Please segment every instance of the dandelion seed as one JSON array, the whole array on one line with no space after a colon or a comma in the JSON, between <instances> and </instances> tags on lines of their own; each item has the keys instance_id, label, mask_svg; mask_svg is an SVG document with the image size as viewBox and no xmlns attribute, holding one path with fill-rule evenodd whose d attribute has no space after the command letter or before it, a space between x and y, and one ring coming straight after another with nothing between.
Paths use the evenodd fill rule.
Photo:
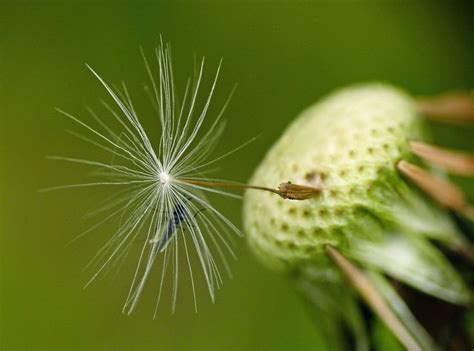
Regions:
<instances>
[{"instance_id":1,"label":"dandelion seed","mask_svg":"<svg viewBox=\"0 0 474 351\"><path fill-rule=\"evenodd\" d=\"M198 109L198 94L203 78L204 64L202 60L193 84L188 80L181 105L176 102L170 47L162 43L155 51L158 68L156 81L151 66L142 52L151 85L149 92L158 115L162 134L156 149L141 123L125 84L119 89L113 88L89 66L87 66L113 99L116 109L105 102L101 103L109 114L109 120L102 118L89 107L88 112L97 123L95 127L62 110L58 111L78 124L87 135L71 132L76 137L110 154L113 160L109 163L72 157L51 157L51 159L95 167L101 179L94 182L56 186L43 190L52 190L97 187L113 187L119 189L89 216L100 218L96 223L76 237L73 241L115 220L121 224L86 267L97 269L85 286L90 285L98 276L115 267L121 267L135 243L142 242L131 284L123 309L124 313L130 314L135 308L154 267L160 265L159 290L155 311L156 315L168 275L171 270L171 310L175 310L178 291L180 255L183 249L196 312L197 304L194 262L198 260L211 300L215 300L215 292L223 283L220 265L231 275L228 257L235 257L230 241L233 235L241 235L239 229L210 202L207 194L213 194L234 198L241 197L218 188L252 189L272 192L285 198L287 194L273 188L229 182L207 178L205 174L209 166L247 145L246 143L215 158L210 158L224 130L224 123L221 119L232 94L206 131L204 127L220 70L219 64L208 95L202 107Z\"/></svg>"},{"instance_id":2,"label":"dandelion seed","mask_svg":"<svg viewBox=\"0 0 474 351\"><path fill-rule=\"evenodd\" d=\"M321 190L320 188L311 187L307 186L293 184L289 181L285 183L281 183L278 188L280 192L282 197L286 199L297 200L305 200L309 199L314 198L320 194Z\"/></svg>"}]
</instances>

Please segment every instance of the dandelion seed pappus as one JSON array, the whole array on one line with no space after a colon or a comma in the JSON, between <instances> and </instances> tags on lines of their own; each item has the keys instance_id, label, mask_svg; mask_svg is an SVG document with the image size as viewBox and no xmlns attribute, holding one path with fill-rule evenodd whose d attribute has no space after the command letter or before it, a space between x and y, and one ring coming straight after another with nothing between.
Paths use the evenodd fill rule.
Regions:
<instances>
[{"instance_id":1,"label":"dandelion seed pappus","mask_svg":"<svg viewBox=\"0 0 474 351\"><path fill-rule=\"evenodd\" d=\"M115 221L119 223L118 228L88 265L96 269L86 286L110 269L135 260L135 268L122 312L129 314L134 311L147 281L158 275L159 291L155 307L156 314L168 276L172 282L171 289L171 311L175 309L182 265L189 278L196 312L197 304L195 281L197 274L195 264L199 264L210 298L214 301L215 292L223 283L221 265L230 276L229 257L235 258L230 237L241 234L239 229L224 215L211 204L208 194L240 199L237 195L217 189L222 181L206 178L209 166L243 147L246 143L215 158L210 157L224 131L222 117L232 95L233 90L219 112L209 123L205 123L214 93L221 66L220 62L207 96L200 102L200 87L204 79L204 58L200 63L193 79L188 79L182 100L178 103L172 70L170 45L161 43L155 51L158 69L156 73L142 51L146 71L150 81L149 91L161 128L161 133L157 146L152 142L144 128L125 84L118 89L110 85L91 68L87 66L112 98L115 107L103 102L106 114L103 116L88 108L96 124L89 123L71 114L58 109L60 113L77 123L87 135L74 132L72 134L112 156L113 163L74 157L55 156L50 159L80 164L101 170L100 180L86 183L56 186L44 190L98 187L111 187L115 190L93 214L98 218L97 222L77 236L75 240L100 229L107 223ZM134 257L130 252L136 242L144 243Z\"/></svg>"},{"instance_id":2,"label":"dandelion seed pappus","mask_svg":"<svg viewBox=\"0 0 474 351\"><path fill-rule=\"evenodd\" d=\"M211 301L215 301L215 292L223 283L220 264L231 277L228 256L235 258L230 240L234 234L240 236L241 232L230 220L211 204L207 194L240 199L240 196L219 189L250 189L272 193L286 199L302 200L320 193L317 188L294 185L280 189L207 178L208 169L213 164L248 145L254 138L215 158L210 157L225 130L222 117L234 90L230 94L220 111L206 130L204 126L217 83L222 60L219 64L208 95L200 108L198 94L204 75L204 58L201 62L193 80L188 79L181 104L175 94L176 88L174 84L170 45L161 43L155 52L158 66L158 80L144 53L142 53L151 88L145 87L158 116L161 133L157 147L152 142L140 121L139 115L123 82L121 90L111 86L88 65L90 70L109 94L115 104L115 108L106 103L102 103L110 121L88 108L97 126L87 123L71 114L57 108L60 113L78 124L88 135L71 132L72 135L110 154L113 162L105 162L74 157L54 156L49 159L80 164L101 169L100 180L88 183L56 186L42 190L50 190L97 187L113 187L118 189L93 213L99 220L77 236L73 241L102 227L115 219L121 224L86 267L97 267L86 287L98 277L116 266L120 267L134 255L129 255L134 243L143 242L122 312L129 314L135 310L146 283L150 279L154 266L161 266L158 297L155 307L155 317L160 302L167 275L171 269L171 309L174 313L178 294L179 268L183 264L180 253L184 250L186 271L190 280L195 312L197 308L195 261L199 264Z\"/></svg>"}]
</instances>

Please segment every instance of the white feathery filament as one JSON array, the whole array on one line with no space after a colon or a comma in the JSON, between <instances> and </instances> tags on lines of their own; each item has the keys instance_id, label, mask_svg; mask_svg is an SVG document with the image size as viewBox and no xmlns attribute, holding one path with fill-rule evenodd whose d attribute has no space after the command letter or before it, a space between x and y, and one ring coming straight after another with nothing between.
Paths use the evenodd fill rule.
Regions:
<instances>
[{"instance_id":1,"label":"white feathery filament","mask_svg":"<svg viewBox=\"0 0 474 351\"><path fill-rule=\"evenodd\" d=\"M229 100L204 132L203 127L214 91L220 68L220 63L207 98L198 109L198 92L203 75L204 59L200 64L194 82L188 81L182 101L179 105L175 94L170 48L161 44L155 53L159 71L155 80L151 67L144 56L145 66L150 79L151 87L148 91L151 95L161 129L161 135L158 143L152 143L141 123L126 86L122 83L122 89L112 88L93 70L89 68L108 92L115 103L115 108L103 102L108 117L100 118L92 109L88 110L96 123L89 124L70 114L59 110L63 114L77 123L87 134L83 135L76 132L72 134L108 153L107 161L93 160L71 157L52 157L53 159L77 163L96 168L101 179L94 182L59 186L48 190L102 186L112 187L113 193L91 216L98 218L95 224L80 234L76 239L99 228L115 219L116 229L88 266L95 266L95 272L86 286L101 274L115 267L120 268L124 262L131 261L136 265L129 292L123 309L124 313L131 313L135 308L146 282L151 278L160 285L155 311L155 315L166 281L171 280L172 312L176 307L180 266L184 266L190 281L196 310L197 306L194 277L198 275L202 276L213 302L215 291L222 283L219 261L230 274L227 256L235 256L228 239L231 233L240 234L239 230L211 204L207 196L209 193L239 198L235 195L213 188L204 186L199 182L213 181L202 176L208 167L229 153L210 160L209 156L223 132L223 125L220 120ZM202 274L196 274L196 265L201 268Z\"/></svg>"}]
</instances>

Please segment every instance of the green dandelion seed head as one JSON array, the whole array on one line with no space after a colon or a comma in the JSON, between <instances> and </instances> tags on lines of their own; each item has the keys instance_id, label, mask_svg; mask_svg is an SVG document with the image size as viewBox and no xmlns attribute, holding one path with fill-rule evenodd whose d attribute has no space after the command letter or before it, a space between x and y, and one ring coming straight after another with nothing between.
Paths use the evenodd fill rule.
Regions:
<instances>
[{"instance_id":1,"label":"green dandelion seed head","mask_svg":"<svg viewBox=\"0 0 474 351\"><path fill-rule=\"evenodd\" d=\"M413 99L401 90L385 84L375 83L350 87L336 92L302 112L269 151L251 179L250 183L273 187L283 181L322 188L320 195L312 199L301 201L285 200L271 193L250 191L246 193L244 203L244 226L251 248L265 265L276 270L288 270L308 260L316 260L324 254L324 245L329 244L353 256L362 252L361 245L380 241L386 238L388 232L412 232L441 240L453 246L461 239L444 212L407 184L397 170L397 162L402 159L412 159L409 150L409 140L426 140L423 121L417 113Z\"/></svg>"}]
</instances>

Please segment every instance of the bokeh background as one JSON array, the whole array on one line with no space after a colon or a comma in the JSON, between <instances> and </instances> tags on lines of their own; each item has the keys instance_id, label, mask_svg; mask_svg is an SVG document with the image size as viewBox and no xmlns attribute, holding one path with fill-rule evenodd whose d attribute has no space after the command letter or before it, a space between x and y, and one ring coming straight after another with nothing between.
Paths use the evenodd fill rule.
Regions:
<instances>
[{"instance_id":1,"label":"bokeh background","mask_svg":"<svg viewBox=\"0 0 474 351\"><path fill-rule=\"evenodd\" d=\"M152 320L157 284L150 283L135 314L128 317L120 313L128 287L131 267L116 276L112 274L100 279L86 290L81 289L93 272L81 270L111 232L104 228L65 248L66 243L91 224L84 217L105 195L101 189L72 190L38 194L37 189L87 180L88 168L45 160L46 155L64 155L94 158L97 150L66 133L79 127L53 110L58 107L79 116L86 116L85 106L98 106L100 99L108 99L105 92L83 64L88 63L111 83L126 82L139 109L148 103L141 88L147 79L139 46L151 57L160 35L172 45L177 84L182 91L186 77L192 73L193 57L206 56L206 79L211 80L220 58L224 59L215 102L216 112L236 82L238 88L226 113L228 127L220 150L228 150L257 135L257 141L221 162L216 176L245 182L267 150L297 113L331 90L355 82L379 80L395 83L416 95L433 94L452 89L474 87L474 57L473 10L468 1L288 1L244 2L40 1L0 1L0 298L0 350L324 350L302 305L285 279L265 270L253 258L243 239L237 240L237 260L232 265L234 279L227 278L213 305L201 286L199 290L199 314L193 312L191 291L181 289L176 313L171 315L167 304L162 304L157 318ZM440 143L474 151L474 130L435 124L432 130ZM241 224L240 201L217 200L218 207L237 224ZM151 134L157 136L156 117L145 112L141 119Z\"/></svg>"}]
</instances>

